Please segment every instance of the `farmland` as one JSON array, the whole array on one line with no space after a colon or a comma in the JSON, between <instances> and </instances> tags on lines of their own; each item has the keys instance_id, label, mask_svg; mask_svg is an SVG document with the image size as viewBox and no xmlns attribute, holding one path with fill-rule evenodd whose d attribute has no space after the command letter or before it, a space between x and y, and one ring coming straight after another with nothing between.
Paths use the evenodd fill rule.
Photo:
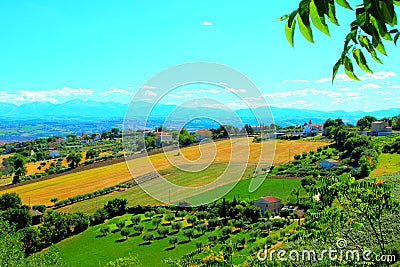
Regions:
<instances>
[{"instance_id":1,"label":"farmland","mask_svg":"<svg viewBox=\"0 0 400 267\"><path fill-rule=\"evenodd\" d=\"M20 195L24 203L43 203L50 206L50 198L55 197L59 199L64 199L79 194L89 192L129 180L131 176L129 171L125 162L115 164L65 175L52 179L30 184L20 186L3 191L1 193L11 192L15 192ZM201 150L196 146L189 147L181 149L181 156L177 156L176 151L171 151L164 154L156 154L149 157L152 165L159 171L163 171L170 174L168 178L176 182L179 175L172 175L172 166L168 159L172 158L178 161L177 164L185 162L184 158L193 159L199 158L200 155L206 155L214 153L214 143L201 144ZM293 158L294 154L298 154L304 151L314 150L320 146L329 144L325 142L293 140L295 141L276 141L276 151L274 159L274 164L281 164ZM138 203L142 201L146 203L154 203L154 200L149 202L150 198L138 187L134 187L121 193L114 193L94 199L75 204L80 209L84 205L90 207L95 206L95 203L101 204L106 202L108 198L115 197L131 196L136 200L132 204ZM231 159L231 154L230 152L232 144L229 140L225 140L215 142L217 151L213 163L220 164L220 167ZM249 165L254 167L258 160L261 145L258 143L252 143L250 139L242 138L238 139L232 139L238 148L245 149L248 143L250 144L249 161ZM136 158L127 163L134 167L135 177L145 174L152 171L146 158ZM200 182L196 179L203 179L202 175L192 177L192 179L185 185L194 185ZM210 175L207 180L202 183L211 181L213 177ZM67 208L69 210L75 210L74 205ZM218 170L210 168L209 172L214 172ZM250 170L246 170L246 174L248 178ZM272 157L272 153L263 152ZM203 164L200 157L198 164ZM176 158L182 158L181 162Z\"/></svg>"},{"instance_id":2,"label":"farmland","mask_svg":"<svg viewBox=\"0 0 400 267\"><path fill-rule=\"evenodd\" d=\"M371 172L371 176L374 177L397 172L400 172L400 154L394 154L382 153L379 157L379 163L376 169Z\"/></svg>"}]
</instances>

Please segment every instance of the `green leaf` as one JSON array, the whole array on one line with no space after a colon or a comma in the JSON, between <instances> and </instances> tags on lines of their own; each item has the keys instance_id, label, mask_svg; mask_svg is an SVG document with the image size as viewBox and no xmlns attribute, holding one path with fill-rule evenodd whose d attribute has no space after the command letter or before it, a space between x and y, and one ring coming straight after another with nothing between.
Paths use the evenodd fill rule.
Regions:
<instances>
[{"instance_id":1,"label":"green leaf","mask_svg":"<svg viewBox=\"0 0 400 267\"><path fill-rule=\"evenodd\" d=\"M329 2L325 0L314 0L314 3L317 9L319 14L320 14L320 16L324 14L329 15Z\"/></svg>"},{"instance_id":2,"label":"green leaf","mask_svg":"<svg viewBox=\"0 0 400 267\"><path fill-rule=\"evenodd\" d=\"M385 48L381 40L377 38L372 38L372 44L377 51L386 56L387 55L386 52Z\"/></svg>"},{"instance_id":3,"label":"green leaf","mask_svg":"<svg viewBox=\"0 0 400 267\"><path fill-rule=\"evenodd\" d=\"M386 40L392 40L392 39L389 32L388 31L385 22L382 21L377 19L372 16L369 17L371 18L369 18L375 28L378 32L381 37Z\"/></svg>"},{"instance_id":4,"label":"green leaf","mask_svg":"<svg viewBox=\"0 0 400 267\"><path fill-rule=\"evenodd\" d=\"M329 8L328 19L334 24L338 26L340 26L337 20L336 16L335 5L331 3L329 3Z\"/></svg>"},{"instance_id":5,"label":"green leaf","mask_svg":"<svg viewBox=\"0 0 400 267\"><path fill-rule=\"evenodd\" d=\"M374 50L370 52L372 58L378 63L382 64L382 62L377 56L377 54L375 50Z\"/></svg>"},{"instance_id":6,"label":"green leaf","mask_svg":"<svg viewBox=\"0 0 400 267\"><path fill-rule=\"evenodd\" d=\"M359 79L354 73L353 65L349 57L345 56L343 60L345 72L349 78L359 81Z\"/></svg>"},{"instance_id":7,"label":"green leaf","mask_svg":"<svg viewBox=\"0 0 400 267\"><path fill-rule=\"evenodd\" d=\"M400 6L400 1L399 0L395 0L393 1L395 5Z\"/></svg>"},{"instance_id":8,"label":"green leaf","mask_svg":"<svg viewBox=\"0 0 400 267\"><path fill-rule=\"evenodd\" d=\"M357 65L364 71L369 73L373 73L371 69L368 66L365 58L361 50L354 47L352 51L353 57L356 61Z\"/></svg>"},{"instance_id":9,"label":"green leaf","mask_svg":"<svg viewBox=\"0 0 400 267\"><path fill-rule=\"evenodd\" d=\"M317 0L315 0L310 2L310 16L313 23L316 28L325 34L329 36L330 36L328 27L326 23L325 24L325 20L324 16L321 17L318 12L317 8L314 2Z\"/></svg>"},{"instance_id":10,"label":"green leaf","mask_svg":"<svg viewBox=\"0 0 400 267\"><path fill-rule=\"evenodd\" d=\"M399 37L400 33L398 31L394 38L394 42L396 46L397 45L397 41Z\"/></svg>"},{"instance_id":11,"label":"green leaf","mask_svg":"<svg viewBox=\"0 0 400 267\"><path fill-rule=\"evenodd\" d=\"M335 64L333 67L332 80L332 84L334 80L339 68L342 64L342 60L340 58Z\"/></svg>"},{"instance_id":12,"label":"green leaf","mask_svg":"<svg viewBox=\"0 0 400 267\"><path fill-rule=\"evenodd\" d=\"M389 3L385 1L379 1L379 4L380 12L385 20L385 22L392 26L393 28L397 23L397 19L393 4L393 2Z\"/></svg>"},{"instance_id":13,"label":"green leaf","mask_svg":"<svg viewBox=\"0 0 400 267\"><path fill-rule=\"evenodd\" d=\"M295 20L291 27L289 27L289 22L286 22L285 27L285 34L288 41L291 46L294 47L294 32L296 24L296 22Z\"/></svg>"},{"instance_id":14,"label":"green leaf","mask_svg":"<svg viewBox=\"0 0 400 267\"><path fill-rule=\"evenodd\" d=\"M348 9L353 10L349 4L346 0L335 0L336 3L343 7Z\"/></svg>"},{"instance_id":15,"label":"green leaf","mask_svg":"<svg viewBox=\"0 0 400 267\"><path fill-rule=\"evenodd\" d=\"M303 20L301 17L298 17L298 22L300 31L304 37L304 38L308 40L309 42L314 43L313 38L313 36L311 28L309 23L308 16L305 24ZM308 19L308 23L307 21Z\"/></svg>"},{"instance_id":16,"label":"green leaf","mask_svg":"<svg viewBox=\"0 0 400 267\"><path fill-rule=\"evenodd\" d=\"M298 11L296 10L292 12L289 17L288 22L290 24L287 24L291 27L294 20L295 20L296 16L298 13Z\"/></svg>"},{"instance_id":17,"label":"green leaf","mask_svg":"<svg viewBox=\"0 0 400 267\"><path fill-rule=\"evenodd\" d=\"M366 24L368 18L368 14L363 6L357 6L356 11L356 16L358 25L361 26L365 25L365 22Z\"/></svg>"}]
</instances>

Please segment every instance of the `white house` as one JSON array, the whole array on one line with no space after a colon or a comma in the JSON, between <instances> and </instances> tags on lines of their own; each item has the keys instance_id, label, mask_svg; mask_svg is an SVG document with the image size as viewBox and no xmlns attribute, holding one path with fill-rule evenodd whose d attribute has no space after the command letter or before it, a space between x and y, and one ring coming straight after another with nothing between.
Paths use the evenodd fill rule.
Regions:
<instances>
[{"instance_id":1,"label":"white house","mask_svg":"<svg viewBox=\"0 0 400 267\"><path fill-rule=\"evenodd\" d=\"M317 135L319 133L323 131L323 125L321 124L308 124L303 127L303 136Z\"/></svg>"}]
</instances>

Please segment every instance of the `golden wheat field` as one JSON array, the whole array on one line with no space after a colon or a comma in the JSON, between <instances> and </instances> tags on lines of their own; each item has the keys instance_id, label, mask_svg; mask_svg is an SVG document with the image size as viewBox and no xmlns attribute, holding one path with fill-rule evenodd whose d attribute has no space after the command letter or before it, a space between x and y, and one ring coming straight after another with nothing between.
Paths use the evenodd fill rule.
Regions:
<instances>
[{"instance_id":1,"label":"golden wheat field","mask_svg":"<svg viewBox=\"0 0 400 267\"><path fill-rule=\"evenodd\" d=\"M240 161L247 156L249 164L254 166L258 163L261 152L261 143L252 143L250 138L237 138L235 139L218 141L214 143L205 143L200 146L194 146L183 148L180 153L173 151L130 160L127 163L123 162L74 173L68 174L51 179L29 184L23 185L2 191L1 193L17 192L21 197L24 204L37 204L42 203L47 205L51 204L50 199L56 197L59 199L65 199L69 197L94 191L109 186L115 185L133 178L127 166L129 164L133 172L134 177L140 176L155 170L160 171L169 169L176 165L189 163L193 165L199 164L203 164L211 158L213 164L226 163L230 161ZM263 160L268 157L276 165L286 162L295 155L305 151L316 150L317 147L326 145L329 143L317 141L303 141L299 140L287 141L278 140L267 145L267 149L263 149ZM131 192L136 201L134 202L152 204L151 198L146 195L138 186ZM241 158L237 156L236 151L240 151L245 156ZM275 158L272 153L276 145ZM196 183L196 181L190 181L190 183Z\"/></svg>"}]
</instances>

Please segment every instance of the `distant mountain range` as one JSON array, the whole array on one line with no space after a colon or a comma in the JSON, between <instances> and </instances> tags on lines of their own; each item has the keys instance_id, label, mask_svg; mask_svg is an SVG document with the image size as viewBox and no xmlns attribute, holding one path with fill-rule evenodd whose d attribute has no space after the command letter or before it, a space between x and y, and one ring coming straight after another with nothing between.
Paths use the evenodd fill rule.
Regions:
<instances>
[{"instance_id":1,"label":"distant mountain range","mask_svg":"<svg viewBox=\"0 0 400 267\"><path fill-rule=\"evenodd\" d=\"M0 103L0 120L30 120L34 119L49 120L71 119L88 120L99 119L106 120L119 119L124 118L128 105L120 103L110 102L105 103L92 101L75 100L59 104L55 104L39 102L29 103L18 106L6 103ZM270 107L276 123L283 126L301 124L310 120L315 123L322 123L328 118L340 118L349 123L354 123L360 118L366 115L374 116L378 118L400 115L400 108L395 108L370 112L356 111L349 112L340 110L336 111L321 111L301 109ZM174 112L174 119L185 119L200 116L206 116L220 120L224 120L228 121L235 118L233 113L226 109L199 107L178 107ZM173 105L158 104L151 113L151 117L159 119L163 118L177 107ZM150 104L145 102L137 102L133 119L138 120L146 119L147 115L145 111L150 107ZM253 110L245 109L235 110L235 113L247 123L253 123L253 112L257 113L259 108Z\"/></svg>"}]
</instances>

